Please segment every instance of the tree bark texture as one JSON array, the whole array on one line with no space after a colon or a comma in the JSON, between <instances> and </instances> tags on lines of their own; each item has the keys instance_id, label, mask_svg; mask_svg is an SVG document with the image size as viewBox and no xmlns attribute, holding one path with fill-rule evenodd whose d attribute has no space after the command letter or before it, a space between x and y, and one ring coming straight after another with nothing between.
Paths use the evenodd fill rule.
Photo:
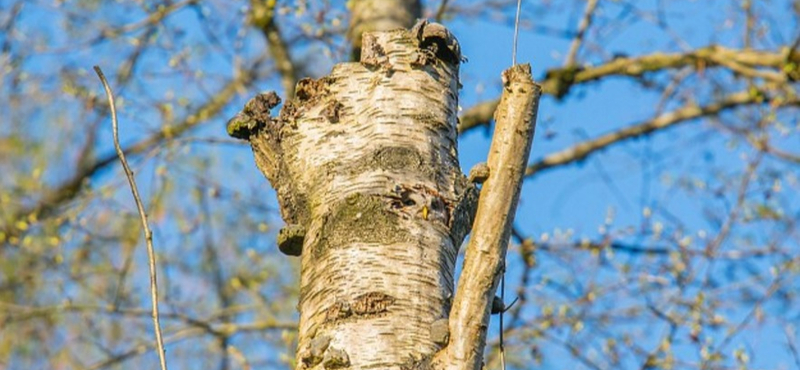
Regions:
<instances>
[{"instance_id":1,"label":"tree bark texture","mask_svg":"<svg viewBox=\"0 0 800 370\"><path fill-rule=\"evenodd\" d=\"M360 62L338 64L329 75L318 80L302 79L297 86L295 99L285 103L277 117L270 117L269 110L280 102L274 93L259 94L227 125L230 135L250 140L257 164L277 192L283 218L288 225L279 233L279 248L289 255L301 255L300 319L296 369L412 369L424 367L447 342L447 319L454 291L454 269L459 246L470 229L477 199L477 191L461 172L457 155L458 70L461 56L457 41L442 25L419 22L413 29L364 34Z\"/></svg>"}]
</instances>

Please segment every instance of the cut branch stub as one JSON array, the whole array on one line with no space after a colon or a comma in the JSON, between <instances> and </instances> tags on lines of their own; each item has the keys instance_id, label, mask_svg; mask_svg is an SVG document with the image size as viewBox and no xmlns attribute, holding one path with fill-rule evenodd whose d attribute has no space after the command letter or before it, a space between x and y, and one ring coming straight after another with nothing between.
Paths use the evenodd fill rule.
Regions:
<instances>
[{"instance_id":1,"label":"cut branch stub","mask_svg":"<svg viewBox=\"0 0 800 370\"><path fill-rule=\"evenodd\" d=\"M486 177L482 187L473 232L466 250L461 278L455 295L449 321L450 340L448 344L433 360L433 368L439 370L481 369L487 328L499 279L502 272L520 191L521 184L534 133L541 87L532 81L530 64L512 66L502 74L504 91L495 116L495 129L487 162L488 171L478 170L475 178Z\"/></svg>"},{"instance_id":2,"label":"cut branch stub","mask_svg":"<svg viewBox=\"0 0 800 370\"><path fill-rule=\"evenodd\" d=\"M238 113L231 119L227 123L227 131L230 136L245 140L249 140L250 136L266 126L272 119L270 116L270 110L282 102L275 92L265 92L257 95L246 103L244 110Z\"/></svg>"},{"instance_id":3,"label":"cut branch stub","mask_svg":"<svg viewBox=\"0 0 800 370\"><path fill-rule=\"evenodd\" d=\"M288 225L281 233L281 250L290 255L301 254L300 318L298 368L397 368L432 357L441 345L431 338L431 323L447 316L453 291L454 270L458 248L471 227L478 192L459 169L456 144L460 51L457 41L443 26L422 21L414 29L364 34L360 62L336 65L330 75L317 80L305 79L297 83L295 99L285 103L277 117L265 120L253 112L263 112L270 104L249 103L232 132L250 139L257 165L277 191L282 216ZM313 354L311 342L317 336L331 338L326 360L319 361L319 353Z\"/></svg>"}]
</instances>

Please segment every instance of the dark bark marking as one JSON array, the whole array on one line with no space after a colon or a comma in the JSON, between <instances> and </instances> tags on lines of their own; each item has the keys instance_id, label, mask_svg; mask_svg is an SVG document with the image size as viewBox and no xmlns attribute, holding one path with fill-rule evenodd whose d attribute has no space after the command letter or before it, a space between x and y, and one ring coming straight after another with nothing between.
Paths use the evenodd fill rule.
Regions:
<instances>
[{"instance_id":1,"label":"dark bark marking","mask_svg":"<svg viewBox=\"0 0 800 370\"><path fill-rule=\"evenodd\" d=\"M401 370L432 370L433 366L431 362L432 356L428 355L430 356L425 356L419 359L411 358L404 364L403 363L400 367Z\"/></svg>"},{"instance_id":2,"label":"dark bark marking","mask_svg":"<svg viewBox=\"0 0 800 370\"><path fill-rule=\"evenodd\" d=\"M415 184L411 186L403 184L397 184L386 196L390 209L406 219L413 216L417 216L429 221L437 221L446 226L450 225L452 207L451 202L446 199L436 190L421 184Z\"/></svg>"},{"instance_id":3,"label":"dark bark marking","mask_svg":"<svg viewBox=\"0 0 800 370\"><path fill-rule=\"evenodd\" d=\"M381 316L389 311L389 307L395 303L396 299L392 296L379 292L368 292L357 297L349 301L338 301L328 308L326 314L326 322L328 323L350 318L371 318Z\"/></svg>"},{"instance_id":4,"label":"dark bark marking","mask_svg":"<svg viewBox=\"0 0 800 370\"><path fill-rule=\"evenodd\" d=\"M443 25L436 23L430 23L426 20L421 20L412 28L411 32L418 39L421 50L426 54L432 54L446 63L453 65L458 65L461 61L461 53L460 46L455 37ZM422 65L427 65L429 61L427 56L423 56L424 60Z\"/></svg>"},{"instance_id":5,"label":"dark bark marking","mask_svg":"<svg viewBox=\"0 0 800 370\"><path fill-rule=\"evenodd\" d=\"M416 169L421 168L424 162L419 152L413 148L403 147L382 147L375 152L371 157L371 164L372 168L378 168L390 170L401 170L405 169L413 171Z\"/></svg>"},{"instance_id":6,"label":"dark bark marking","mask_svg":"<svg viewBox=\"0 0 800 370\"><path fill-rule=\"evenodd\" d=\"M370 292L355 298L351 306L353 310L353 313L359 316L368 316L387 312L389 307L395 302L395 298L389 295L379 292Z\"/></svg>"},{"instance_id":7,"label":"dark bark marking","mask_svg":"<svg viewBox=\"0 0 800 370\"><path fill-rule=\"evenodd\" d=\"M456 180L455 187L458 198L452 205L451 216L449 225L451 238L455 246L460 246L466 235L470 233L477 209L477 205L479 196L479 191L477 187L467 179L467 177L462 175Z\"/></svg>"},{"instance_id":8,"label":"dark bark marking","mask_svg":"<svg viewBox=\"0 0 800 370\"><path fill-rule=\"evenodd\" d=\"M345 108L343 104L336 100L331 100L322 111L322 115L326 117L330 123L337 123L340 121L340 117L342 113L342 109Z\"/></svg>"},{"instance_id":9,"label":"dark bark marking","mask_svg":"<svg viewBox=\"0 0 800 370\"><path fill-rule=\"evenodd\" d=\"M289 224L282 228L278 233L277 240L279 250L283 253L290 256L301 256L302 248L306 232L306 228L304 226L295 224Z\"/></svg>"},{"instance_id":10,"label":"dark bark marking","mask_svg":"<svg viewBox=\"0 0 800 370\"><path fill-rule=\"evenodd\" d=\"M391 64L384 48L377 42L377 38L373 35L366 32L362 37L362 46L360 58L360 62L366 67L391 69Z\"/></svg>"},{"instance_id":11,"label":"dark bark marking","mask_svg":"<svg viewBox=\"0 0 800 370\"><path fill-rule=\"evenodd\" d=\"M297 82L296 91L296 101L300 104L310 102L323 95L327 92L327 83L322 79L317 80L310 78L304 78Z\"/></svg>"},{"instance_id":12,"label":"dark bark marking","mask_svg":"<svg viewBox=\"0 0 800 370\"><path fill-rule=\"evenodd\" d=\"M319 258L331 248L337 248L346 247L354 242L373 243L385 245L412 241L408 231L399 225L399 216L395 213L388 209L381 196L377 195L354 193L331 207L331 211L327 215L319 235L318 242L311 248L315 258Z\"/></svg>"}]
</instances>

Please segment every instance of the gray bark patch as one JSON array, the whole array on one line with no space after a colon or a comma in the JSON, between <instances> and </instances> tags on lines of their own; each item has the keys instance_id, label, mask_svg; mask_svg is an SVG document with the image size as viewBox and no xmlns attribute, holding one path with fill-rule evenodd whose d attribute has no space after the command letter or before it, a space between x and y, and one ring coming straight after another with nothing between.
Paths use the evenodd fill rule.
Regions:
<instances>
[{"instance_id":1,"label":"gray bark patch","mask_svg":"<svg viewBox=\"0 0 800 370\"><path fill-rule=\"evenodd\" d=\"M366 195L357 193L349 196L333 208L320 235L318 243L312 248L314 255L318 257L327 252L331 248L342 248L354 242L374 243L386 245L410 240L408 232L399 225L399 216L387 209L385 203L380 200L380 196Z\"/></svg>"},{"instance_id":2,"label":"gray bark patch","mask_svg":"<svg viewBox=\"0 0 800 370\"><path fill-rule=\"evenodd\" d=\"M383 147L376 151L372 158L373 163L370 165L374 168L381 168L391 170L398 170L402 169L413 170L420 168L424 162L421 155L413 148L396 146L398 147Z\"/></svg>"}]
</instances>

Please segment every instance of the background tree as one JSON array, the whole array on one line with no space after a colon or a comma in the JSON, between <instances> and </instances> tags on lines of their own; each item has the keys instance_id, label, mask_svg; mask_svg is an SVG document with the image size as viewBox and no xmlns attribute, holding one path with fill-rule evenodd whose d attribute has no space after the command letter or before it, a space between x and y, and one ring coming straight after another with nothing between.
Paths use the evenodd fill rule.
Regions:
<instances>
[{"instance_id":1,"label":"background tree","mask_svg":"<svg viewBox=\"0 0 800 370\"><path fill-rule=\"evenodd\" d=\"M253 167L248 149L225 135L224 124L255 91L277 90L290 97L299 77L326 75L333 64L358 54L347 40L358 40L358 2L333 2L209 1L0 1L0 112L0 270L0 364L8 368L151 368L155 363L148 310L146 265L137 217L112 149L105 100L90 67L101 64L118 94L123 145L131 155L153 223L160 264L163 322L171 365L179 367L259 368L285 366L294 360L297 287L296 261L278 253L274 241L280 225L275 198ZM523 4L519 61L533 61L535 76L544 89L538 132L523 192L507 269L508 294L521 299L506 316L505 345L509 367L528 368L538 361L544 368L790 368L800 365L798 350L798 186L798 1L602 1L534 1ZM456 1L415 3L424 16L440 19L459 39L469 62L462 66L461 165L466 169L486 157L486 132L500 89L499 72L508 66L514 1ZM497 369L496 328L487 349L488 366Z\"/></svg>"}]
</instances>

